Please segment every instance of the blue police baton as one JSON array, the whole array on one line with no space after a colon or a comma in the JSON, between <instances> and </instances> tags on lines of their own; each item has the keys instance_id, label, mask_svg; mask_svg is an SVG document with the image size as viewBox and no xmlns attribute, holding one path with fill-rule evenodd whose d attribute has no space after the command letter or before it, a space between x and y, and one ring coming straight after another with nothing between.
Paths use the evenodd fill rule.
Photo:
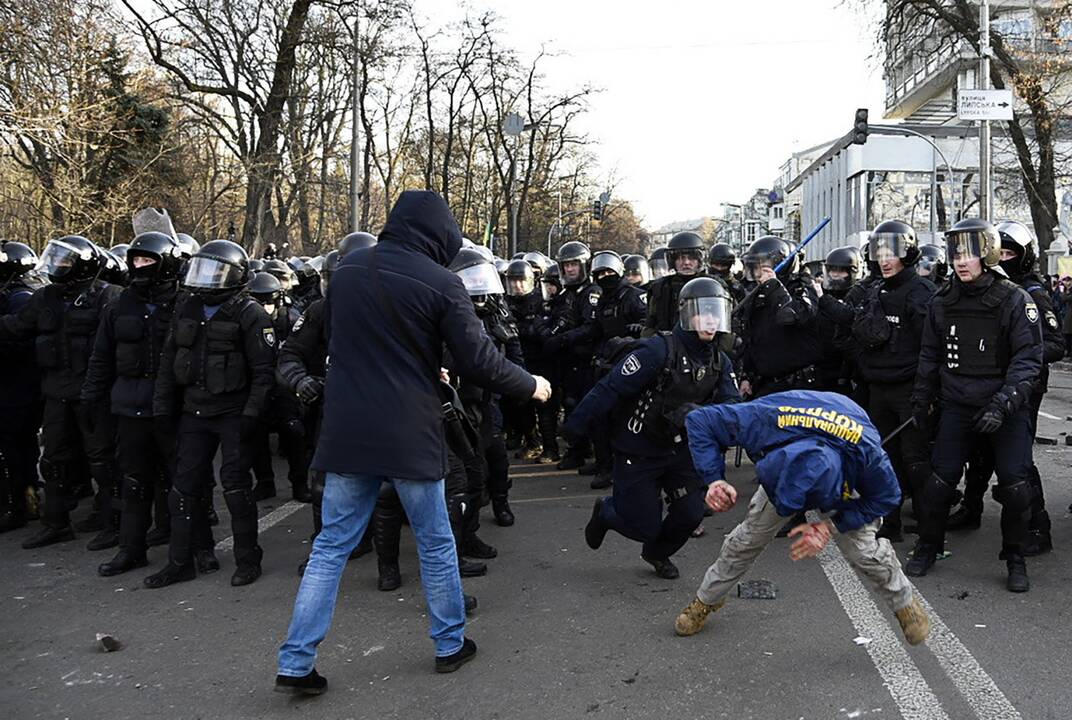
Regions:
<instances>
[{"instance_id":1,"label":"blue police baton","mask_svg":"<svg viewBox=\"0 0 1072 720\"><path fill-rule=\"evenodd\" d=\"M806 246L831 222L831 217L826 217L809 233L801 244L792 255L786 258L777 265L774 270L777 273L784 269L793 259L796 255L803 251Z\"/></svg>"}]
</instances>

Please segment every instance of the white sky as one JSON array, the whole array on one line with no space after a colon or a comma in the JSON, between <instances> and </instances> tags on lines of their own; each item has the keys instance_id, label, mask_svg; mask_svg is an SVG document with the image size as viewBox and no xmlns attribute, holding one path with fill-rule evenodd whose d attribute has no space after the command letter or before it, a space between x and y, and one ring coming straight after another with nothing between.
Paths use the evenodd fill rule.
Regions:
<instances>
[{"instance_id":1,"label":"white sky","mask_svg":"<svg viewBox=\"0 0 1072 720\"><path fill-rule=\"evenodd\" d=\"M856 107L869 107L871 122L881 121L885 93L879 63L873 59L873 28L856 8L859 0L768 0L764 2L729 0L663 0L645 3L597 0L472 0L474 15L481 7L492 7L509 32L510 42L530 59L542 44L562 55L545 61L546 87L565 90L589 82L605 90L593 98L584 126L599 144L596 150L606 174L613 170L620 180L616 196L633 201L646 226L653 229L668 222L718 214L721 201L741 203L758 187L770 187L790 153L841 136L850 129ZM424 0L424 11L440 22L444 0Z\"/></svg>"}]
</instances>

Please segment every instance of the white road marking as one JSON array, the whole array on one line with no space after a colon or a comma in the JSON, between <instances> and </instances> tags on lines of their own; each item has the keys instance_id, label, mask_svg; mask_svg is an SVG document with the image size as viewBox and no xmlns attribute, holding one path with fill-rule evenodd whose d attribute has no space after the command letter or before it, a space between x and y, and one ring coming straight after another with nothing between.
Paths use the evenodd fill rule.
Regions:
<instances>
[{"instance_id":1,"label":"white road marking","mask_svg":"<svg viewBox=\"0 0 1072 720\"><path fill-rule=\"evenodd\" d=\"M293 514L307 505L307 504L291 500L264 516L258 519L258 533L262 533L274 525ZM234 541L232 535L216 543L215 550L218 552L224 552L233 550Z\"/></svg>"},{"instance_id":2,"label":"white road marking","mask_svg":"<svg viewBox=\"0 0 1072 720\"><path fill-rule=\"evenodd\" d=\"M1041 416L1051 420L1060 421L1063 419L1061 418L1040 410L1038 414Z\"/></svg>"},{"instance_id":3,"label":"white road marking","mask_svg":"<svg viewBox=\"0 0 1072 720\"><path fill-rule=\"evenodd\" d=\"M905 720L927 720L949 718L907 651L902 638L892 630L886 612L880 609L835 543L830 543L819 557L822 568L859 635L874 639L865 646ZM916 587L914 591L930 617L931 631L926 644L979 720L1023 720L1021 715L970 653L943 621Z\"/></svg>"},{"instance_id":4,"label":"white road marking","mask_svg":"<svg viewBox=\"0 0 1072 720\"><path fill-rule=\"evenodd\" d=\"M564 500L587 499L594 499L602 496L592 493L582 495L574 495L516 499L511 498L509 503L514 504L531 503Z\"/></svg>"}]
</instances>

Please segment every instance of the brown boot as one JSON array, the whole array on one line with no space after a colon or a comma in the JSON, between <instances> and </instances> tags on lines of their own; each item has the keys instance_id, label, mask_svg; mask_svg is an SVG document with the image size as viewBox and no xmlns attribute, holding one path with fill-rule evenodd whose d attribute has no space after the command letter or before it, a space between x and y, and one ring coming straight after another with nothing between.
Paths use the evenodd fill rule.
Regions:
<instances>
[{"instance_id":1,"label":"brown boot","mask_svg":"<svg viewBox=\"0 0 1072 720\"><path fill-rule=\"evenodd\" d=\"M928 615L917 597L914 594L911 604L894 612L899 622L906 640L909 644L914 646L920 644L928 637L930 630L930 623Z\"/></svg>"},{"instance_id":2,"label":"brown boot","mask_svg":"<svg viewBox=\"0 0 1072 720\"><path fill-rule=\"evenodd\" d=\"M709 614L718 610L726 603L723 599L712 605L707 604L695 597L676 619L675 624L676 634L680 636L690 636L696 634L702 629Z\"/></svg>"}]
</instances>

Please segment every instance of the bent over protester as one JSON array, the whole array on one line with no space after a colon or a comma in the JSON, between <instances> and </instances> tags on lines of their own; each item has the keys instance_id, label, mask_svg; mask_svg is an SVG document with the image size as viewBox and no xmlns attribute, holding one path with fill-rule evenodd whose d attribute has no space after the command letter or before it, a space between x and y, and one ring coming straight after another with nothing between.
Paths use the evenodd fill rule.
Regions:
<instances>
[{"instance_id":1,"label":"bent over protester","mask_svg":"<svg viewBox=\"0 0 1072 720\"><path fill-rule=\"evenodd\" d=\"M715 512L724 512L736 505L737 490L725 481L724 453L729 446L741 446L754 461L760 486L750 501L746 517L727 537L716 562L709 567L693 601L677 617L675 627L678 636L696 635L704 626L707 616L723 606L728 593L777 534L785 519L812 509L827 515L822 521L800 523L788 533L795 538L790 555L793 560L819 555L835 531L845 538L842 548L847 558L894 611L909 645L924 642L930 630L929 620L904 573L889 540L876 537L884 516L900 504L900 487L877 432L861 408L842 394L808 391L792 391L772 394L745 404L705 406L688 414L686 421L688 440L696 470L709 487L705 501Z\"/></svg>"}]
</instances>

